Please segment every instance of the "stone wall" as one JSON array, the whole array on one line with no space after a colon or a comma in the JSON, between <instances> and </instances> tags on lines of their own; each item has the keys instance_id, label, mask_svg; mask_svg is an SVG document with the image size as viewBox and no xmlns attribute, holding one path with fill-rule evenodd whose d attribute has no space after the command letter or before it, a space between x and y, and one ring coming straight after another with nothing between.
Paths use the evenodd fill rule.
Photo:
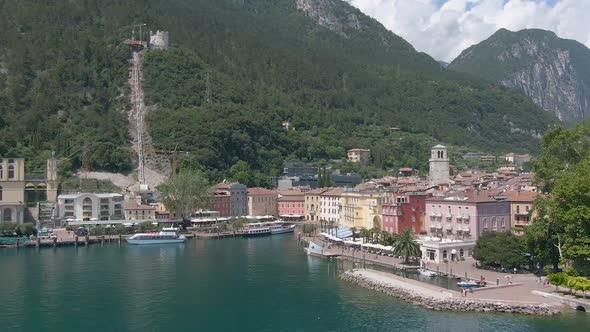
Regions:
<instances>
[{"instance_id":1,"label":"stone wall","mask_svg":"<svg viewBox=\"0 0 590 332\"><path fill-rule=\"evenodd\" d=\"M497 302L489 302L463 299L461 298L436 298L423 296L409 290L402 288L375 281L357 274L353 271L345 271L339 276L342 280L356 284L362 287L382 292L411 303L428 309L440 311L442 310L453 311L493 312L516 313L520 314L541 315L554 315L559 313L559 309L553 306L544 304L537 305L531 304L512 304Z\"/></svg>"}]
</instances>

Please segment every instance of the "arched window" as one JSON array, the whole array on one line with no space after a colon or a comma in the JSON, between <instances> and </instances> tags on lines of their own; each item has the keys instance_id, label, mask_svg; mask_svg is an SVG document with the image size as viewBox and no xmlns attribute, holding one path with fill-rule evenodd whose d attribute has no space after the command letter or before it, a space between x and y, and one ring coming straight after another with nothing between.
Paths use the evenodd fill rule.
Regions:
<instances>
[{"instance_id":1,"label":"arched window","mask_svg":"<svg viewBox=\"0 0 590 332\"><path fill-rule=\"evenodd\" d=\"M14 165L10 164L8 167L8 179L14 179L15 175L14 169Z\"/></svg>"},{"instance_id":2,"label":"arched window","mask_svg":"<svg viewBox=\"0 0 590 332\"><path fill-rule=\"evenodd\" d=\"M86 197L85 199L84 197L83 204L84 205L90 205L92 204L92 200L88 197Z\"/></svg>"},{"instance_id":3,"label":"arched window","mask_svg":"<svg viewBox=\"0 0 590 332\"><path fill-rule=\"evenodd\" d=\"M497 230L497 221L495 217L493 217L492 220L492 228L493 230Z\"/></svg>"},{"instance_id":4,"label":"arched window","mask_svg":"<svg viewBox=\"0 0 590 332\"><path fill-rule=\"evenodd\" d=\"M447 259L447 250L443 250L442 256L443 254L443 259Z\"/></svg>"},{"instance_id":5,"label":"arched window","mask_svg":"<svg viewBox=\"0 0 590 332\"><path fill-rule=\"evenodd\" d=\"M462 247L459 251L459 255L460 257L464 257L464 251Z\"/></svg>"},{"instance_id":6,"label":"arched window","mask_svg":"<svg viewBox=\"0 0 590 332\"><path fill-rule=\"evenodd\" d=\"M488 224L487 219L484 218L483 221L483 228L486 229L488 228Z\"/></svg>"},{"instance_id":7,"label":"arched window","mask_svg":"<svg viewBox=\"0 0 590 332\"><path fill-rule=\"evenodd\" d=\"M3 212L3 221L6 222L11 222L12 220L12 210L9 208L5 208Z\"/></svg>"},{"instance_id":8,"label":"arched window","mask_svg":"<svg viewBox=\"0 0 590 332\"><path fill-rule=\"evenodd\" d=\"M4 178L3 177L3 168L1 164L0 166L0 179Z\"/></svg>"},{"instance_id":9,"label":"arched window","mask_svg":"<svg viewBox=\"0 0 590 332\"><path fill-rule=\"evenodd\" d=\"M505 219L503 218L501 218L501 227L504 228L505 226Z\"/></svg>"}]
</instances>

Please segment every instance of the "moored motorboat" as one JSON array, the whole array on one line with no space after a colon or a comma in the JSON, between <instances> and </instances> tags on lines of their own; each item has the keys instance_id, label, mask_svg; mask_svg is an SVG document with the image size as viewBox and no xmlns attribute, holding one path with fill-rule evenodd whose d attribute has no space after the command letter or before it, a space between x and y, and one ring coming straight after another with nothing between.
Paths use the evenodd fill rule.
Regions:
<instances>
[{"instance_id":1,"label":"moored motorboat","mask_svg":"<svg viewBox=\"0 0 590 332\"><path fill-rule=\"evenodd\" d=\"M436 272L425 269L420 269L418 270L421 275L429 277L434 277L438 274Z\"/></svg>"},{"instance_id":2,"label":"moored motorboat","mask_svg":"<svg viewBox=\"0 0 590 332\"><path fill-rule=\"evenodd\" d=\"M135 234L127 239L127 243L135 245L160 244L177 243L182 243L187 239L182 235L178 235L178 229L170 227L171 228L163 228L160 232L148 233L139 233Z\"/></svg>"},{"instance_id":3,"label":"moored motorboat","mask_svg":"<svg viewBox=\"0 0 590 332\"><path fill-rule=\"evenodd\" d=\"M457 283L457 287L458 286L462 288L471 288L483 286L480 283L475 281L470 280L468 281L461 281Z\"/></svg>"},{"instance_id":4,"label":"moored motorboat","mask_svg":"<svg viewBox=\"0 0 590 332\"><path fill-rule=\"evenodd\" d=\"M289 233L293 233L295 228L295 225L291 225L287 226L280 224L276 224L271 226L270 225L271 234L273 235Z\"/></svg>"}]
</instances>

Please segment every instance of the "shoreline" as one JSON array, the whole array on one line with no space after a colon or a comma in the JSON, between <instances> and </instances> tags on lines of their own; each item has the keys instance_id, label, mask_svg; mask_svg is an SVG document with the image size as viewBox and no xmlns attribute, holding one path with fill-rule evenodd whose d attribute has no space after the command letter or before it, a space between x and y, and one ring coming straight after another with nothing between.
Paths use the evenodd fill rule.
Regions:
<instances>
[{"instance_id":1,"label":"shoreline","mask_svg":"<svg viewBox=\"0 0 590 332\"><path fill-rule=\"evenodd\" d=\"M413 282L408 279L392 274L377 271L362 269L347 271L339 275L340 280L352 283L365 288L385 293L389 295L405 301L431 310L440 311L477 312L491 312L551 316L561 313L560 308L544 303L537 303L497 300L473 299L457 298L453 296L455 292L431 285L427 285L419 282Z\"/></svg>"}]
</instances>

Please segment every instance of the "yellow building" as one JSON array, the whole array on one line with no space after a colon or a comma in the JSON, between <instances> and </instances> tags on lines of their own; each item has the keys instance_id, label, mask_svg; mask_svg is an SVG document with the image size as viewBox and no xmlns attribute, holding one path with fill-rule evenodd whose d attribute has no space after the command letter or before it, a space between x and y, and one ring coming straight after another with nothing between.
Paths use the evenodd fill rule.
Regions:
<instances>
[{"instance_id":1,"label":"yellow building","mask_svg":"<svg viewBox=\"0 0 590 332\"><path fill-rule=\"evenodd\" d=\"M384 196L384 192L372 191L349 191L342 193L342 206L340 220L340 224L350 227L370 229L373 228L377 228L381 229L382 225L380 206L380 199Z\"/></svg>"},{"instance_id":2,"label":"yellow building","mask_svg":"<svg viewBox=\"0 0 590 332\"><path fill-rule=\"evenodd\" d=\"M523 191L520 190L516 191L508 191L504 193L506 195L511 207L511 211L512 233L516 235L524 235L525 227L529 225L533 217L533 213L532 210L534 201L537 195L537 191Z\"/></svg>"},{"instance_id":3,"label":"yellow building","mask_svg":"<svg viewBox=\"0 0 590 332\"><path fill-rule=\"evenodd\" d=\"M24 159L20 158L0 158L0 222L8 222L23 223L24 219L25 199L25 186Z\"/></svg>"},{"instance_id":4,"label":"yellow building","mask_svg":"<svg viewBox=\"0 0 590 332\"><path fill-rule=\"evenodd\" d=\"M305 220L313 222L319 222L320 218L320 203L321 195L325 192L329 190L329 188L320 188L312 190L305 193Z\"/></svg>"}]
</instances>

